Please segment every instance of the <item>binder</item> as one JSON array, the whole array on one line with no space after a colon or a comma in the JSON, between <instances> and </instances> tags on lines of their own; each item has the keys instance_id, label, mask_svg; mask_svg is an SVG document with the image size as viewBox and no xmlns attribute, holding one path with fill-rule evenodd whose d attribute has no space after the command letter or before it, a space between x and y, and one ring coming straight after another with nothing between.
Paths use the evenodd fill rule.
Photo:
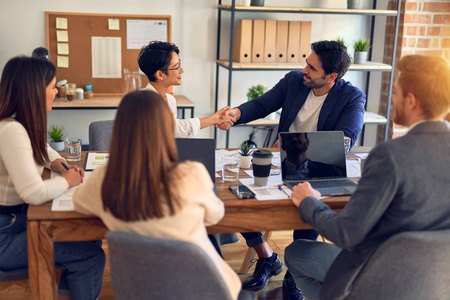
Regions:
<instances>
[{"instance_id":1,"label":"binder","mask_svg":"<svg viewBox=\"0 0 450 300\"><path fill-rule=\"evenodd\" d=\"M289 21L288 45L287 50L287 62L290 63L297 63L299 62L299 58L300 34L300 21Z\"/></svg>"},{"instance_id":2,"label":"binder","mask_svg":"<svg viewBox=\"0 0 450 300\"><path fill-rule=\"evenodd\" d=\"M260 63L264 62L264 49L265 27L265 20L253 20L253 25L252 46L252 51L251 62L254 63Z\"/></svg>"},{"instance_id":3,"label":"binder","mask_svg":"<svg viewBox=\"0 0 450 300\"><path fill-rule=\"evenodd\" d=\"M287 50L288 28L288 21L277 21L277 28L276 49L276 53L275 62L278 63L286 63L287 61Z\"/></svg>"},{"instance_id":4,"label":"binder","mask_svg":"<svg viewBox=\"0 0 450 300\"><path fill-rule=\"evenodd\" d=\"M252 20L247 20L241 19L238 23L236 27L234 39L233 56L233 61L237 62L246 63L251 63L252 34Z\"/></svg>"},{"instance_id":5,"label":"binder","mask_svg":"<svg viewBox=\"0 0 450 300\"><path fill-rule=\"evenodd\" d=\"M264 62L267 63L275 63L275 53L276 39L277 25L277 21L275 20L266 20L265 23L265 32L264 53Z\"/></svg>"},{"instance_id":6,"label":"binder","mask_svg":"<svg viewBox=\"0 0 450 300\"><path fill-rule=\"evenodd\" d=\"M310 49L311 39L311 32L312 22L310 21L304 21L302 22L301 23L300 35L299 52L299 62L302 63L306 62L306 58L307 58L311 51Z\"/></svg>"}]
</instances>

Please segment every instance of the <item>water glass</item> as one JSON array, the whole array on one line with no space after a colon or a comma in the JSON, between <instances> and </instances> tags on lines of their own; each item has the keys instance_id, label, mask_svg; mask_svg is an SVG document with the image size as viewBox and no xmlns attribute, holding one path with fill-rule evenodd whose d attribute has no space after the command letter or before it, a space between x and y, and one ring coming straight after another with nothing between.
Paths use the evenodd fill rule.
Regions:
<instances>
[{"instance_id":1,"label":"water glass","mask_svg":"<svg viewBox=\"0 0 450 300\"><path fill-rule=\"evenodd\" d=\"M82 139L76 137L72 137L65 140L65 152L66 160L69 161L81 161L81 157Z\"/></svg>"},{"instance_id":2,"label":"water glass","mask_svg":"<svg viewBox=\"0 0 450 300\"><path fill-rule=\"evenodd\" d=\"M224 182L230 182L237 181L239 177L239 175L240 157L236 155L228 155L223 157L222 178Z\"/></svg>"}]
</instances>

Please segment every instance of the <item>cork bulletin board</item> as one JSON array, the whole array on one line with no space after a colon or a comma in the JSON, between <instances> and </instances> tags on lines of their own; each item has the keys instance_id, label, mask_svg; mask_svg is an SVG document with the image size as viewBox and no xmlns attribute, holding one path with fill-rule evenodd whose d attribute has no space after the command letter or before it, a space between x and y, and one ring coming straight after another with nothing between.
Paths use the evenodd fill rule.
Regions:
<instances>
[{"instance_id":1,"label":"cork bulletin board","mask_svg":"<svg viewBox=\"0 0 450 300\"><path fill-rule=\"evenodd\" d=\"M150 32L145 38L156 36L161 38L151 38L161 40L164 35L166 41L171 42L171 16L165 15L139 15L72 13L58 12L46 12L47 48L50 53L50 58L57 68L57 80L66 79L70 82L76 83L78 87L84 88L86 84L92 84L94 94L122 94L124 82L123 75L123 69L135 71L139 70L137 59L140 49L140 44L130 39L131 34L127 35L127 24L129 33L132 27L128 24L162 24L164 30L160 30L156 33ZM103 78L93 77L93 38L99 37L114 40L117 45L117 53L120 58L115 61L121 61L120 72L116 67L116 78ZM148 83L146 76L142 74L143 87ZM139 30L145 34L149 30L137 29L135 33ZM135 40L139 39L139 35L134 35ZM108 63L103 63L106 68ZM144 43L143 38L140 43Z\"/></svg>"}]
</instances>

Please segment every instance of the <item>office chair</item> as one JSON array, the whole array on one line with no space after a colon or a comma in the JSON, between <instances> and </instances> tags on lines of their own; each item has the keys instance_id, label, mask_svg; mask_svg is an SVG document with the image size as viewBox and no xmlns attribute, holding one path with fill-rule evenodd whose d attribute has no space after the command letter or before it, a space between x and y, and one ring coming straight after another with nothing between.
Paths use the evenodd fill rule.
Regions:
<instances>
[{"instance_id":1,"label":"office chair","mask_svg":"<svg viewBox=\"0 0 450 300\"><path fill-rule=\"evenodd\" d=\"M450 230L437 231L403 232L392 237L379 247L355 280L353 286L352 291L347 300L363 299L367 300L378 299L393 299L397 300L410 299L430 299L439 300L450 299L450 258L449 254L450 244Z\"/></svg>"},{"instance_id":2,"label":"office chair","mask_svg":"<svg viewBox=\"0 0 450 300\"><path fill-rule=\"evenodd\" d=\"M144 236L136 234L117 231L113 231L106 234L109 250L111 274L111 282L116 300L134 299L167 299L200 299L231 300L228 289L215 265L203 250L192 243L178 240ZM238 299L256 299L256 294L242 290Z\"/></svg>"},{"instance_id":3,"label":"office chair","mask_svg":"<svg viewBox=\"0 0 450 300\"><path fill-rule=\"evenodd\" d=\"M99 121L91 122L89 126L89 151L108 151L109 149L112 132L113 128L114 120L107 120L103 121Z\"/></svg>"}]
</instances>

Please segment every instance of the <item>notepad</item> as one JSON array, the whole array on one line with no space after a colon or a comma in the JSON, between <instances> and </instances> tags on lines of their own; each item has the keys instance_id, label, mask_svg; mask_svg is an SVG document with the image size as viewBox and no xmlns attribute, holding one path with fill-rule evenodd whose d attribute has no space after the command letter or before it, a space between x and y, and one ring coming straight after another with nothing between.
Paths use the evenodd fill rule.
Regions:
<instances>
[{"instance_id":1,"label":"notepad","mask_svg":"<svg viewBox=\"0 0 450 300\"><path fill-rule=\"evenodd\" d=\"M99 166L103 166L107 165L109 158L109 153L101 153L89 152L88 154L87 152L85 167L84 169L87 171L91 171L99 167Z\"/></svg>"},{"instance_id":2,"label":"notepad","mask_svg":"<svg viewBox=\"0 0 450 300\"><path fill-rule=\"evenodd\" d=\"M74 208L72 198L75 191L84 183L80 183L82 184L72 187L68 188L64 193L54 199L52 203L51 211L74 211ZM85 172L84 178L83 181L84 182L88 179L92 172ZM53 178L57 176L61 176L60 174L53 172L51 174L51 178Z\"/></svg>"}]
</instances>

